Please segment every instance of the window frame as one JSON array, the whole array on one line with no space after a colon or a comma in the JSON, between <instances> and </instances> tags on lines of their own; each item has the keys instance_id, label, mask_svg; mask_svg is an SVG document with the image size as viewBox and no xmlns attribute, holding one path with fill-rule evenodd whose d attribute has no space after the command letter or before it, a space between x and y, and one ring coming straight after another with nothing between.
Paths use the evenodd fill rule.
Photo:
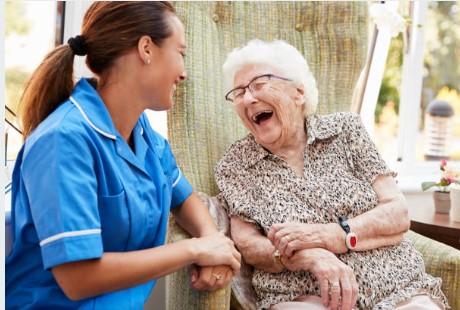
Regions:
<instances>
[{"instance_id":1,"label":"window frame","mask_svg":"<svg viewBox=\"0 0 460 310\"><path fill-rule=\"evenodd\" d=\"M403 53L403 59L401 79L401 91L399 109L399 119L397 135L397 158L386 161L390 168L398 172L398 182L403 191L410 193L421 193L421 182L433 179L434 175L439 169L439 162L435 161L415 162L416 140L419 130L419 113L422 90L423 74L423 60L425 44L424 29L426 24L429 1L412 1L409 7L409 17L413 22L407 26L407 41ZM362 117L365 127L374 140L374 114L381 85L391 39L388 32L379 30L374 49L370 49L368 57L372 60L368 80L364 83L365 87L361 111L357 111ZM393 11L397 11L399 2L387 1L383 4Z\"/></svg>"}]
</instances>

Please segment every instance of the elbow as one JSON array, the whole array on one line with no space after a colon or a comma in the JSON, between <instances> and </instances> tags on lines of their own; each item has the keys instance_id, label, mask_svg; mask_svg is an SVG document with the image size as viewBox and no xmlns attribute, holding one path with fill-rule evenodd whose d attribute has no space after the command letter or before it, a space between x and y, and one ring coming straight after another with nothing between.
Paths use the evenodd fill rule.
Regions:
<instances>
[{"instance_id":1,"label":"elbow","mask_svg":"<svg viewBox=\"0 0 460 310\"><path fill-rule=\"evenodd\" d=\"M73 277L69 277L63 274L58 266L53 268L52 269L53 275L60 288L67 298L73 301L79 301L93 296L96 294L91 294L89 290L87 289L89 286L82 283L81 279L79 280L76 279L72 280Z\"/></svg>"},{"instance_id":2,"label":"elbow","mask_svg":"<svg viewBox=\"0 0 460 310\"><path fill-rule=\"evenodd\" d=\"M400 212L399 216L401 225L401 232L403 233L407 232L410 228L410 219L409 212L406 199L405 198L403 194L400 194L398 198L398 204L400 207Z\"/></svg>"},{"instance_id":3,"label":"elbow","mask_svg":"<svg viewBox=\"0 0 460 310\"><path fill-rule=\"evenodd\" d=\"M58 282L61 289L68 299L72 300L73 301L79 301L87 298L91 296L88 296L82 291L76 288L76 286L71 284L61 285L62 284Z\"/></svg>"}]
</instances>

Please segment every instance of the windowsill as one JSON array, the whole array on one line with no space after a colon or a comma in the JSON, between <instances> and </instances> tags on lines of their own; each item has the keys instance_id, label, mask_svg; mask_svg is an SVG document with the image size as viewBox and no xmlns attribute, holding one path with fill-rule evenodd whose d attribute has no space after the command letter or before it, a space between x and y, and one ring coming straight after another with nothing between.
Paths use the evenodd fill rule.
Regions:
<instances>
[{"instance_id":1,"label":"windowsill","mask_svg":"<svg viewBox=\"0 0 460 310\"><path fill-rule=\"evenodd\" d=\"M410 163L394 162L389 164L390 169L395 170L398 174L397 179L399 187L404 193L417 194L428 194L434 190L422 191L421 186L422 182L429 181L436 181L440 179L441 175L440 167L439 166L439 162L435 161L429 161L431 162ZM458 166L457 161L453 166Z\"/></svg>"}]
</instances>

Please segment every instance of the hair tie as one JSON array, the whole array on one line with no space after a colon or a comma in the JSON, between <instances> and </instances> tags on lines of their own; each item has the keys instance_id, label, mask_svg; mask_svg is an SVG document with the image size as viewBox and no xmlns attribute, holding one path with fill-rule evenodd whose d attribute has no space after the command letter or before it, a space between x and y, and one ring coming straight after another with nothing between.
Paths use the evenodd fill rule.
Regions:
<instances>
[{"instance_id":1,"label":"hair tie","mask_svg":"<svg viewBox=\"0 0 460 310\"><path fill-rule=\"evenodd\" d=\"M83 36L79 35L70 38L67 42L71 48L75 55L81 56L85 56L86 55L88 51L87 46L85 42L85 38Z\"/></svg>"}]
</instances>

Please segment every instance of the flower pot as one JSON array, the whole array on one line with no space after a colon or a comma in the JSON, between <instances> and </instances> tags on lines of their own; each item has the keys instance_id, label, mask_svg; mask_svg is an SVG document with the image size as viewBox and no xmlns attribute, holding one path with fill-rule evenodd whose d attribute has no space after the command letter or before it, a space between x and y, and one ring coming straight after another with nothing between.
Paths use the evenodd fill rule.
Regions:
<instances>
[{"instance_id":1,"label":"flower pot","mask_svg":"<svg viewBox=\"0 0 460 310\"><path fill-rule=\"evenodd\" d=\"M440 213L449 213L450 211L451 206L450 193L448 192L435 191L433 194L434 203L435 207L435 212Z\"/></svg>"}]
</instances>

